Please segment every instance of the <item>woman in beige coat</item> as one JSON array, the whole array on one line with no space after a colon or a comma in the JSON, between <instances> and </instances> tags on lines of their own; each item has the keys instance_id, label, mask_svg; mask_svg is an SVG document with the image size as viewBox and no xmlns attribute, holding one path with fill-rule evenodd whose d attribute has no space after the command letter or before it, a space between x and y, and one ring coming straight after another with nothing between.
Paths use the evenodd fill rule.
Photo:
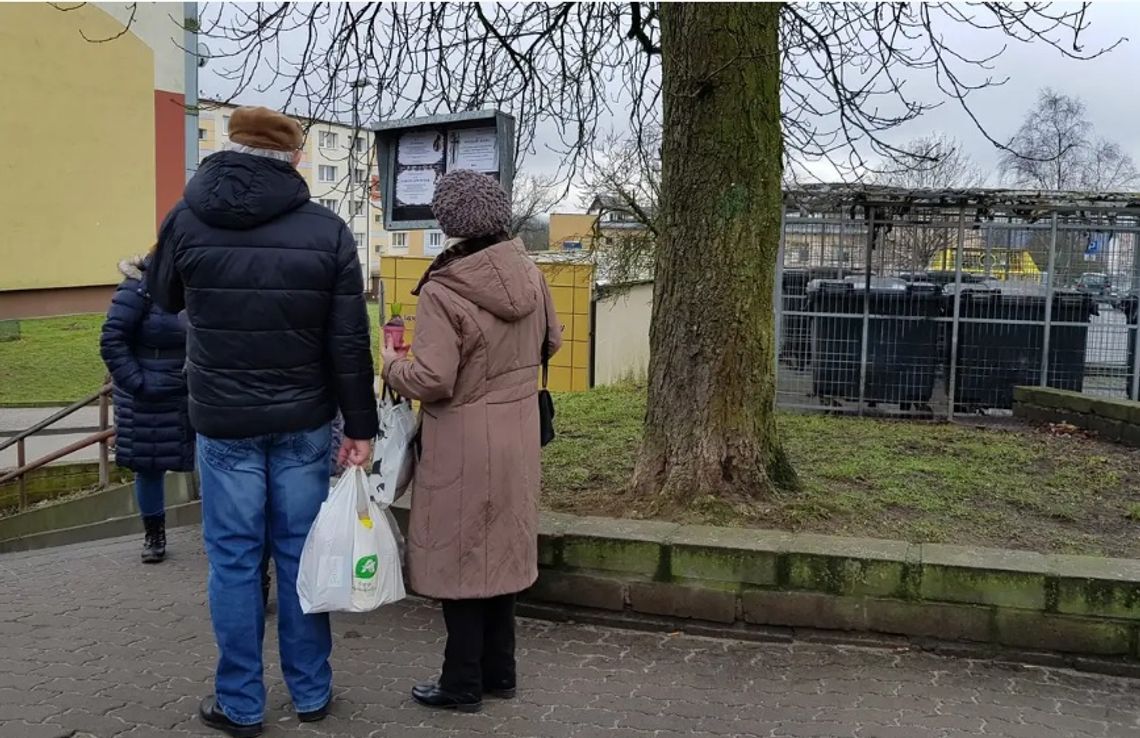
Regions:
<instances>
[{"instance_id":1,"label":"woman in beige coat","mask_svg":"<svg viewBox=\"0 0 1140 738\"><path fill-rule=\"evenodd\" d=\"M448 636L440 682L417 686L412 693L417 702L433 707L478 711L484 695L513 698L516 688L514 616L515 596L537 579L538 500L541 474L537 381L544 340L552 355L561 345L561 331L543 275L527 255L520 241L508 239L510 200L497 182L484 175L459 169L438 181L431 208L448 240L446 249L432 264L419 284L412 358L402 358L393 346L384 350L384 379L397 393L422 402L422 453L414 476L408 544L408 570L413 591L441 600Z\"/></svg>"}]
</instances>

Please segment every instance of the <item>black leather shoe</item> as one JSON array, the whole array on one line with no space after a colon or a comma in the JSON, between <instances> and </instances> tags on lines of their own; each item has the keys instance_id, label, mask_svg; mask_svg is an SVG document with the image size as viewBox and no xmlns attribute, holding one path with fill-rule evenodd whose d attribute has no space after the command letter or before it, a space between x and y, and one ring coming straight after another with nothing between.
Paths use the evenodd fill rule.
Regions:
<instances>
[{"instance_id":1,"label":"black leather shoe","mask_svg":"<svg viewBox=\"0 0 1140 738\"><path fill-rule=\"evenodd\" d=\"M513 699L517 696L517 688L514 680L488 680L484 679L484 695L500 699L508 700Z\"/></svg>"},{"instance_id":2,"label":"black leather shoe","mask_svg":"<svg viewBox=\"0 0 1140 738\"><path fill-rule=\"evenodd\" d=\"M330 696L329 700L322 706L314 710L306 712L298 712L298 718L301 723L312 723L324 720L329 714L332 706L333 698Z\"/></svg>"},{"instance_id":3,"label":"black leather shoe","mask_svg":"<svg viewBox=\"0 0 1140 738\"><path fill-rule=\"evenodd\" d=\"M232 738L255 738L263 733L263 727L261 723L246 725L235 723L224 714L217 705L215 697L209 697L202 700L199 710L199 718L206 727L223 732Z\"/></svg>"},{"instance_id":4,"label":"black leather shoe","mask_svg":"<svg viewBox=\"0 0 1140 738\"><path fill-rule=\"evenodd\" d=\"M475 713L482 710L482 700L470 694L458 694L444 690L437 684L421 684L413 688L412 695L415 701L424 706L440 709L452 709L467 713Z\"/></svg>"}]
</instances>

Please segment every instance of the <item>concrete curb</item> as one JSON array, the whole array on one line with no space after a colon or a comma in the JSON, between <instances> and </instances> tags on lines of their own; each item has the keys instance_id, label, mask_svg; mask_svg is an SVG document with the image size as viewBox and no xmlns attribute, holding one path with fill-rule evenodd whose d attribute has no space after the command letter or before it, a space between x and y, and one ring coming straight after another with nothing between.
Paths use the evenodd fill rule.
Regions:
<instances>
[{"instance_id":1,"label":"concrete curb","mask_svg":"<svg viewBox=\"0 0 1140 738\"><path fill-rule=\"evenodd\" d=\"M540 578L523 598L533 605L582 608L614 618L647 617L685 623L685 629L761 634L841 631L843 640L903 638L902 642L964 643L976 648L1062 654L1065 665L1087 658L1129 674L1140 668L1140 561L826 536L776 531L689 526L662 522L579 517L555 513L542 513L539 540ZM120 514L63 530L29 534L14 540L0 540L0 551L24 550L139 531L137 516ZM201 519L197 502L190 501L169 514L173 525L191 524ZM407 531L408 503L400 499L392 509L402 529Z\"/></svg>"},{"instance_id":2,"label":"concrete curb","mask_svg":"<svg viewBox=\"0 0 1140 738\"><path fill-rule=\"evenodd\" d=\"M979 643L1013 648L1132 659L1140 658L1140 560L1045 555L1029 552L835 537L762 530L730 529L544 514L540 542L540 578L528 596L534 601L738 626L807 628Z\"/></svg>"},{"instance_id":3,"label":"concrete curb","mask_svg":"<svg viewBox=\"0 0 1140 738\"><path fill-rule=\"evenodd\" d=\"M55 504L48 505L0 519L0 553L41 548L131 534L142 531L132 484L120 484L98 492ZM167 476L166 495L168 510L168 525L174 526L171 510L177 510L174 515L187 515L180 508L196 503L197 494L187 474L171 474Z\"/></svg>"},{"instance_id":4,"label":"concrete curb","mask_svg":"<svg viewBox=\"0 0 1140 738\"><path fill-rule=\"evenodd\" d=\"M1077 427L1094 432L1101 438L1134 447L1140 447L1140 402L1113 398L1100 397L1056 389L1033 387L1017 387L1014 393L1014 416L1038 423L1068 423Z\"/></svg>"}]
</instances>

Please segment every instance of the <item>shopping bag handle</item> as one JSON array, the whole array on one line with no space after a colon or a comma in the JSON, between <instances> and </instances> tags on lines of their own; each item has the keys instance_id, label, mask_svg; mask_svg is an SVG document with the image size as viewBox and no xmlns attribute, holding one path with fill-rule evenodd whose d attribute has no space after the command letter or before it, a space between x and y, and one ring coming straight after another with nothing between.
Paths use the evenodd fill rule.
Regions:
<instances>
[{"instance_id":1,"label":"shopping bag handle","mask_svg":"<svg viewBox=\"0 0 1140 738\"><path fill-rule=\"evenodd\" d=\"M382 388L382 398L386 397L390 399L395 406L406 400L400 394L385 381Z\"/></svg>"},{"instance_id":2,"label":"shopping bag handle","mask_svg":"<svg viewBox=\"0 0 1140 738\"><path fill-rule=\"evenodd\" d=\"M353 466L352 471L354 478L357 517L360 519L370 518L368 486L367 474L362 466Z\"/></svg>"}]
</instances>

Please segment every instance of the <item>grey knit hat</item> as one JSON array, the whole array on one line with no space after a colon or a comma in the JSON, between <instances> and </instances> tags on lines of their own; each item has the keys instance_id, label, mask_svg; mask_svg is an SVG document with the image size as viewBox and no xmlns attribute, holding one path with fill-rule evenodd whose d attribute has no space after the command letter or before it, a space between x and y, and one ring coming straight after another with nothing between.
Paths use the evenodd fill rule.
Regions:
<instances>
[{"instance_id":1,"label":"grey knit hat","mask_svg":"<svg viewBox=\"0 0 1140 738\"><path fill-rule=\"evenodd\" d=\"M511 215L511 201L495 178L469 170L454 170L447 173L437 181L431 206L432 211L442 230L447 236L455 238L476 238L497 235L508 231Z\"/></svg>"}]
</instances>

